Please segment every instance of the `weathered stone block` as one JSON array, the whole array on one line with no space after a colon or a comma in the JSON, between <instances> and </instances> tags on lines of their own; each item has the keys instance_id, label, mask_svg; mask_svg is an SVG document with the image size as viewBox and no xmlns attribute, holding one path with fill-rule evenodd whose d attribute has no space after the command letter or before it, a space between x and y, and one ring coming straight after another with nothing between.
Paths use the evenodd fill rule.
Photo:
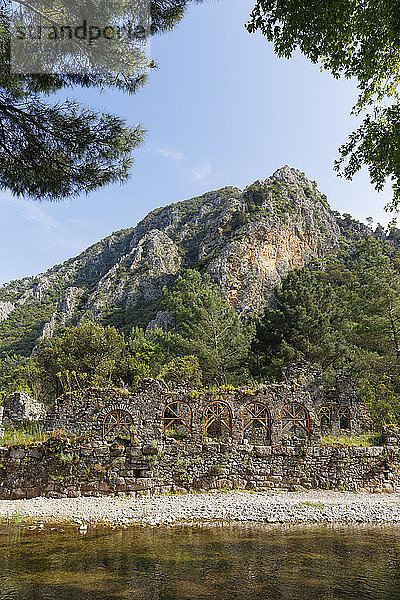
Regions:
<instances>
[{"instance_id":1,"label":"weathered stone block","mask_svg":"<svg viewBox=\"0 0 400 600\"><path fill-rule=\"evenodd\" d=\"M109 456L110 452L110 451L108 447L104 448L96 448L93 452L93 456L98 457L105 458Z\"/></svg>"},{"instance_id":2,"label":"weathered stone block","mask_svg":"<svg viewBox=\"0 0 400 600\"><path fill-rule=\"evenodd\" d=\"M27 488L26 491L25 497L29 499L39 496L40 496L40 490L33 488Z\"/></svg>"},{"instance_id":3,"label":"weathered stone block","mask_svg":"<svg viewBox=\"0 0 400 600\"><path fill-rule=\"evenodd\" d=\"M148 445L143 446L142 451L143 455L147 456L158 455L159 451L158 447L155 445L150 444Z\"/></svg>"},{"instance_id":4,"label":"weathered stone block","mask_svg":"<svg viewBox=\"0 0 400 600\"><path fill-rule=\"evenodd\" d=\"M265 477L266 477L270 476L271 472L271 469L269 468L263 468L259 471L259 475Z\"/></svg>"},{"instance_id":5,"label":"weathered stone block","mask_svg":"<svg viewBox=\"0 0 400 600\"><path fill-rule=\"evenodd\" d=\"M97 486L97 489L102 492L107 492L112 491L113 488L108 483L104 482L100 482Z\"/></svg>"},{"instance_id":6,"label":"weathered stone block","mask_svg":"<svg viewBox=\"0 0 400 600\"><path fill-rule=\"evenodd\" d=\"M50 491L52 492L48 492L47 496L50 498L60 499L61 498L66 498L67 496L67 494L62 492L54 491Z\"/></svg>"},{"instance_id":7,"label":"weathered stone block","mask_svg":"<svg viewBox=\"0 0 400 600\"><path fill-rule=\"evenodd\" d=\"M82 456L89 457L94 456L94 451L90 448L82 448L80 451L80 453Z\"/></svg>"},{"instance_id":8,"label":"weathered stone block","mask_svg":"<svg viewBox=\"0 0 400 600\"><path fill-rule=\"evenodd\" d=\"M132 458L137 458L141 456L142 456L142 451L140 447L134 446L128 446L126 449L126 456Z\"/></svg>"},{"instance_id":9,"label":"weathered stone block","mask_svg":"<svg viewBox=\"0 0 400 600\"><path fill-rule=\"evenodd\" d=\"M32 458L37 460L41 460L43 456L43 451L39 448L38 447L36 448L30 449L28 454L30 458Z\"/></svg>"},{"instance_id":10,"label":"weathered stone block","mask_svg":"<svg viewBox=\"0 0 400 600\"><path fill-rule=\"evenodd\" d=\"M172 485L161 485L159 489L160 493L167 494L171 492L172 490Z\"/></svg>"},{"instance_id":11,"label":"weathered stone block","mask_svg":"<svg viewBox=\"0 0 400 600\"><path fill-rule=\"evenodd\" d=\"M383 454L384 448L382 447L374 447L372 446L368 448L368 451L369 455L374 457L379 456Z\"/></svg>"},{"instance_id":12,"label":"weathered stone block","mask_svg":"<svg viewBox=\"0 0 400 600\"><path fill-rule=\"evenodd\" d=\"M272 448L269 446L255 446L254 449L256 456L261 457L271 456L272 452Z\"/></svg>"},{"instance_id":13,"label":"weathered stone block","mask_svg":"<svg viewBox=\"0 0 400 600\"><path fill-rule=\"evenodd\" d=\"M204 444L203 445L203 452L207 453L211 453L216 454L214 453L219 453L219 443L206 443Z\"/></svg>"},{"instance_id":14,"label":"weathered stone block","mask_svg":"<svg viewBox=\"0 0 400 600\"><path fill-rule=\"evenodd\" d=\"M73 489L75 490L68 490L67 493L67 497L69 497L76 498L81 496L81 495L80 491Z\"/></svg>"},{"instance_id":15,"label":"weathered stone block","mask_svg":"<svg viewBox=\"0 0 400 600\"><path fill-rule=\"evenodd\" d=\"M81 491L85 493L95 491L97 490L97 485L96 483L82 482L80 486Z\"/></svg>"},{"instance_id":16,"label":"weathered stone block","mask_svg":"<svg viewBox=\"0 0 400 600\"><path fill-rule=\"evenodd\" d=\"M139 497L146 496L150 496L151 494L150 490L138 490L140 491L136 491L136 496Z\"/></svg>"},{"instance_id":17,"label":"weathered stone block","mask_svg":"<svg viewBox=\"0 0 400 600\"><path fill-rule=\"evenodd\" d=\"M26 497L26 492L24 489L20 488L14 488L16 489L12 489L10 494L10 498L14 500L15 499L21 499Z\"/></svg>"},{"instance_id":18,"label":"weathered stone block","mask_svg":"<svg viewBox=\"0 0 400 600\"><path fill-rule=\"evenodd\" d=\"M24 458L26 453L25 449L16 447L11 447L10 450L9 454L10 458L16 459L20 459Z\"/></svg>"},{"instance_id":19,"label":"weathered stone block","mask_svg":"<svg viewBox=\"0 0 400 600\"><path fill-rule=\"evenodd\" d=\"M216 488L219 489L232 489L233 485L233 482L229 479L218 479L216 482Z\"/></svg>"}]
</instances>

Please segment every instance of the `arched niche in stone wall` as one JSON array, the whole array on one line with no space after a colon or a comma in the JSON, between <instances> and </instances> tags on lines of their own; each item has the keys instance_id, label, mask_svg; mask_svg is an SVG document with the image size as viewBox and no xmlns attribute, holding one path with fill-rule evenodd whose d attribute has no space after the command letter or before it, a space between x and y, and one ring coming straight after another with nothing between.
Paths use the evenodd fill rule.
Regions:
<instances>
[{"instance_id":1,"label":"arched niche in stone wall","mask_svg":"<svg viewBox=\"0 0 400 600\"><path fill-rule=\"evenodd\" d=\"M290 437L301 438L309 437L310 431L310 419L308 410L302 404L295 402L285 404L281 410L281 417L282 435Z\"/></svg>"},{"instance_id":2,"label":"arched niche in stone wall","mask_svg":"<svg viewBox=\"0 0 400 600\"><path fill-rule=\"evenodd\" d=\"M242 413L242 428L243 438L253 443L270 443L271 437L271 418L269 409L265 404L256 401L252 401L245 406Z\"/></svg>"},{"instance_id":3,"label":"arched niche in stone wall","mask_svg":"<svg viewBox=\"0 0 400 600\"><path fill-rule=\"evenodd\" d=\"M102 423L102 439L105 441L112 441L117 438L119 439L126 440L131 443L133 440L133 419L131 414L126 410L117 408L108 412L104 417Z\"/></svg>"},{"instance_id":4,"label":"arched niche in stone wall","mask_svg":"<svg viewBox=\"0 0 400 600\"><path fill-rule=\"evenodd\" d=\"M229 406L225 402L219 401L215 401L208 403L204 409L203 416L204 435L216 439L224 439L232 437L232 412Z\"/></svg>"},{"instance_id":5,"label":"arched niche in stone wall","mask_svg":"<svg viewBox=\"0 0 400 600\"><path fill-rule=\"evenodd\" d=\"M338 419L339 429L341 430L348 431L351 429L350 412L349 408L344 406L339 406L338 411Z\"/></svg>"},{"instance_id":6,"label":"arched niche in stone wall","mask_svg":"<svg viewBox=\"0 0 400 600\"><path fill-rule=\"evenodd\" d=\"M192 409L188 403L180 401L174 401L169 403L164 407L162 419L163 421L163 431L166 436L178 439L182 439L188 436L192 431Z\"/></svg>"},{"instance_id":7,"label":"arched niche in stone wall","mask_svg":"<svg viewBox=\"0 0 400 600\"><path fill-rule=\"evenodd\" d=\"M322 406L319 411L318 413L320 422L320 426L322 431L326 430L330 431L332 426L332 410L330 406Z\"/></svg>"}]
</instances>

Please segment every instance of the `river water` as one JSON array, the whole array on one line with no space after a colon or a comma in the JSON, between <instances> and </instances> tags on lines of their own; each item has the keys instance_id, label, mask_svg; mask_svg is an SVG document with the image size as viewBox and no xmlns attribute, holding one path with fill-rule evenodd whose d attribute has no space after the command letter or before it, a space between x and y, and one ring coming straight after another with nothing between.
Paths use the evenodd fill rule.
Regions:
<instances>
[{"instance_id":1,"label":"river water","mask_svg":"<svg viewBox=\"0 0 400 600\"><path fill-rule=\"evenodd\" d=\"M115 600L187 600L214 599L273 600L400 600L400 527L315 526L224 526L161 528L131 528L123 530L94 529L83 535L75 529L31 531L21 527L1 527L0 532L0 600Z\"/></svg>"}]
</instances>

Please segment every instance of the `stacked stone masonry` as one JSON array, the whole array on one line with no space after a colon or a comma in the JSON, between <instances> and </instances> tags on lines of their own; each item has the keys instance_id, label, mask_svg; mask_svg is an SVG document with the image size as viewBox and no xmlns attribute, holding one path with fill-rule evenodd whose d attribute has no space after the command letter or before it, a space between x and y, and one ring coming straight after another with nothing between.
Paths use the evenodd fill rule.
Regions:
<instances>
[{"instance_id":1,"label":"stacked stone masonry","mask_svg":"<svg viewBox=\"0 0 400 600\"><path fill-rule=\"evenodd\" d=\"M142 495L182 490L215 489L292 489L311 488L361 490L400 491L400 453L397 445L387 448L339 448L321 445L321 433L361 433L370 429L370 416L357 396L350 379L339 372L334 388L326 388L318 371L309 367L295 366L288 370L282 383L259 386L256 390L242 390L225 387L213 395L210 391L185 389L168 390L157 381L145 380L134 395L124 390L89 390L81 394L75 393L60 398L47 410L26 398L14 395L4 404L4 423L35 418L45 431L54 434L45 442L23 447L0 448L0 498L18 498L42 495L53 497L126 493Z\"/></svg>"},{"instance_id":2,"label":"stacked stone masonry","mask_svg":"<svg viewBox=\"0 0 400 600\"><path fill-rule=\"evenodd\" d=\"M7 397L2 407L2 419L3 425L13 424L26 421L40 421L45 418L46 410L42 404L33 400L26 392L17 392Z\"/></svg>"},{"instance_id":3,"label":"stacked stone masonry","mask_svg":"<svg viewBox=\"0 0 400 600\"><path fill-rule=\"evenodd\" d=\"M139 496L173 492L227 489L264 490L282 489L292 491L314 488L376 492L400 492L400 447L363 447L359 448L323 446L295 448L288 447L252 446L244 444L207 443L203 444L170 442L157 449L154 445L139 447L61 439L56 437L44 443L25 447L0 448L0 499L14 499L46 496L51 498L110 495L132 493Z\"/></svg>"},{"instance_id":4,"label":"stacked stone masonry","mask_svg":"<svg viewBox=\"0 0 400 600\"><path fill-rule=\"evenodd\" d=\"M259 386L256 390L246 390L222 388L214 395L207 391L185 389L165 390L158 381L144 381L134 396L115 390L90 390L81 397L75 395L59 398L48 411L43 421L45 430L50 431L61 428L72 434L86 433L93 438L111 441L116 437L124 438L130 443L142 443L161 442L171 437L199 442L209 439L215 439L240 443L255 443L269 445L293 443L300 440L318 444L323 433L361 433L370 429L370 418L367 410L358 398L351 380L339 372L334 388L325 388L319 372L313 368L293 367L287 373L284 383Z\"/></svg>"}]
</instances>

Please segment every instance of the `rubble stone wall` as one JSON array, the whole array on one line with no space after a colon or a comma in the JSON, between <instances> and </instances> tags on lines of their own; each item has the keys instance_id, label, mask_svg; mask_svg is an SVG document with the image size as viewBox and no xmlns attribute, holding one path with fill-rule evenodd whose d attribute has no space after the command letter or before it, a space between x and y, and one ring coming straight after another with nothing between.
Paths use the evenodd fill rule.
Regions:
<instances>
[{"instance_id":1,"label":"rubble stone wall","mask_svg":"<svg viewBox=\"0 0 400 600\"><path fill-rule=\"evenodd\" d=\"M251 443L278 444L292 438L305 437L316 444L320 442L321 433L361 433L370 429L370 420L368 412L357 396L351 381L343 375L338 377L334 388L325 388L319 373L309 367L306 371L293 372L282 383L261 385L255 390L237 389L226 387L213 394L208 391L184 388L169 391L153 380L144 381L134 395L116 390L88 390L81 397L76 394L59 398L48 411L44 420L44 430L49 431L61 428L72 434L88 434L95 439L112 438L112 420L122 412L127 419L125 431L129 427L133 443L146 443L163 441L178 428L188 441L201 442L209 438L241 443L247 439ZM123 426L114 428L117 434L125 433ZM299 418L290 422L291 413ZM323 413L328 419L328 425L322 418Z\"/></svg>"},{"instance_id":2,"label":"rubble stone wall","mask_svg":"<svg viewBox=\"0 0 400 600\"><path fill-rule=\"evenodd\" d=\"M310 446L295 447L273 446L252 446L248 444L222 443L179 443L173 441L160 445L124 446L80 439L65 439L55 436L43 443L36 443L26 447L0 448L0 499L29 498L39 496L54 497L97 496L130 493L145 495L183 491L222 489L238 489L259 490L282 489L294 491L311 488L379 492L400 492L400 447L356 447Z\"/></svg>"},{"instance_id":3,"label":"rubble stone wall","mask_svg":"<svg viewBox=\"0 0 400 600\"><path fill-rule=\"evenodd\" d=\"M3 426L4 425L27 421L39 421L43 419L46 412L44 405L34 400L26 392L15 392L6 398L3 404L3 411L1 414Z\"/></svg>"}]
</instances>

